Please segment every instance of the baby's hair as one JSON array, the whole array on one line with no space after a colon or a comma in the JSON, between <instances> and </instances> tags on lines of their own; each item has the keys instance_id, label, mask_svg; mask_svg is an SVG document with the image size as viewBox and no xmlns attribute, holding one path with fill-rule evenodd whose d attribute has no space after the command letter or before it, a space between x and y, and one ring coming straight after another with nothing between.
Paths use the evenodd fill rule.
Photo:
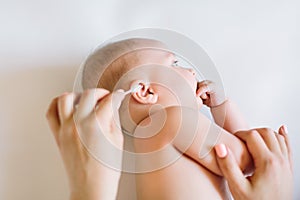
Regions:
<instances>
[{"instance_id":1,"label":"baby's hair","mask_svg":"<svg viewBox=\"0 0 300 200\"><path fill-rule=\"evenodd\" d=\"M130 57L130 59L126 59L122 56L130 52L138 49L149 48L161 48L165 45L161 42L157 40L152 39L140 38L130 38L132 39L127 39L109 43L104 46L97 49L89 56L84 64L82 74L82 85L83 89L87 89L100 87L108 90L112 91L115 84L127 70L127 66L137 58ZM111 67L117 65L117 67ZM106 72L104 78L104 72Z\"/></svg>"}]
</instances>

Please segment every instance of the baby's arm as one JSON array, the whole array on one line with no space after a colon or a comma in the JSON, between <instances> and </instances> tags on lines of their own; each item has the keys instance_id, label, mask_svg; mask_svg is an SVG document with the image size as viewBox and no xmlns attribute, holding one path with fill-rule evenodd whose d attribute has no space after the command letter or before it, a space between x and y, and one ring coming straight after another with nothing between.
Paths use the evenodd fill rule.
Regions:
<instances>
[{"instance_id":1,"label":"baby's arm","mask_svg":"<svg viewBox=\"0 0 300 200\"><path fill-rule=\"evenodd\" d=\"M223 175L217 164L215 152L212 147L217 144L222 143L229 147L232 151L234 156L242 171L248 171L252 165L252 161L245 144L232 134L223 129L211 121L197 110L195 109L176 107L169 107L164 110L166 111L161 110L153 114L140 123L140 127L135 130L134 144L137 153L147 153L159 150L170 144L180 152L191 158L212 172L218 175ZM143 138L139 138L139 136L143 136Z\"/></svg>"},{"instance_id":2,"label":"baby's arm","mask_svg":"<svg viewBox=\"0 0 300 200\"><path fill-rule=\"evenodd\" d=\"M252 164L252 160L250 156L244 143L236 137L212 122L206 117L201 113L191 109L184 109L183 111L191 117L198 118L198 125L194 134L194 139L188 147L188 149L183 145L184 138L191 138L186 134L192 134L194 133L184 132L182 133L177 131L179 127L181 120L180 116L182 112L179 107L172 107L167 109L167 116L168 118L162 131L163 133L167 135L171 133L176 134L180 134L173 142L174 147L185 154L187 156L193 159L200 164L208 169L212 172L218 175L222 175L217 163L215 153L212 147L216 144L222 143L229 147L232 151L234 156L242 171L247 171L251 168Z\"/></svg>"},{"instance_id":3,"label":"baby's arm","mask_svg":"<svg viewBox=\"0 0 300 200\"><path fill-rule=\"evenodd\" d=\"M234 133L241 130L248 130L249 128L248 124L247 124L245 119L238 108L237 105L230 100L229 99L220 105L210 108L211 112L216 124L217 124L221 127L227 131L231 133Z\"/></svg>"}]
</instances>

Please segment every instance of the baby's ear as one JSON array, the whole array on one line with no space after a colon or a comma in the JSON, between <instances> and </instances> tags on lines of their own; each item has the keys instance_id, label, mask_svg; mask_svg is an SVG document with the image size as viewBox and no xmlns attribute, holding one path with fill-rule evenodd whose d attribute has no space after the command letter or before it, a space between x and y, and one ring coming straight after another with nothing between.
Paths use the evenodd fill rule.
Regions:
<instances>
[{"instance_id":1,"label":"baby's ear","mask_svg":"<svg viewBox=\"0 0 300 200\"><path fill-rule=\"evenodd\" d=\"M154 91L154 90L151 85L151 84L146 83L143 81L135 81L131 84L131 88L138 86L136 85L140 85L143 87L138 87L138 89L132 92L132 98L133 98L138 102L142 104L153 104L157 103L158 97L158 93Z\"/></svg>"}]
</instances>

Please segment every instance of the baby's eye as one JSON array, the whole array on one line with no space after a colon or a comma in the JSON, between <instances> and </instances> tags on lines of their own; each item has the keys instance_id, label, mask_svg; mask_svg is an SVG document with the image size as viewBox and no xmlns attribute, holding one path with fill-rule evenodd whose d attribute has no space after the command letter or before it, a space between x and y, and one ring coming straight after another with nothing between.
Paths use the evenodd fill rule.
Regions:
<instances>
[{"instance_id":1,"label":"baby's eye","mask_svg":"<svg viewBox=\"0 0 300 200\"><path fill-rule=\"evenodd\" d=\"M172 66L178 66L178 62L180 61L176 60L174 62L173 60Z\"/></svg>"}]
</instances>

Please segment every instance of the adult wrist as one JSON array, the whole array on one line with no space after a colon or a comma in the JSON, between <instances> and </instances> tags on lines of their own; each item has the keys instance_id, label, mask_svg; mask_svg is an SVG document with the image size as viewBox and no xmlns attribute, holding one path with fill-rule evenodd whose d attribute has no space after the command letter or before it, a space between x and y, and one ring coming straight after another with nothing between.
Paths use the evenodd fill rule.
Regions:
<instances>
[{"instance_id":1,"label":"adult wrist","mask_svg":"<svg viewBox=\"0 0 300 200\"><path fill-rule=\"evenodd\" d=\"M121 172L113 169L107 168L108 171L103 172L101 176L95 175L94 178L84 181L80 184L75 187L77 188L71 188L70 196L69 200L103 200L101 199L110 200L115 200L117 195L118 188L119 182L121 176Z\"/></svg>"}]
</instances>

